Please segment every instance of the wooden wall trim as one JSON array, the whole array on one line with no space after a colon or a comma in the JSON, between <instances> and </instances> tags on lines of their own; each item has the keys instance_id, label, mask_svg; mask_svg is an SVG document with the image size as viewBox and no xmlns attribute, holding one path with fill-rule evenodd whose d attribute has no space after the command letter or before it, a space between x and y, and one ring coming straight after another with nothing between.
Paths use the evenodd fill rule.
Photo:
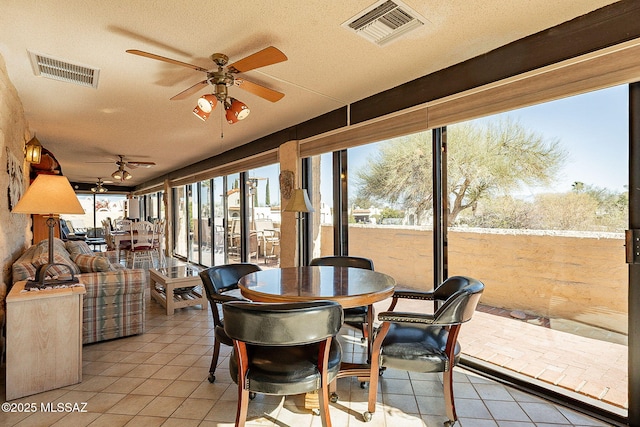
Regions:
<instances>
[{"instance_id":1,"label":"wooden wall trim","mask_svg":"<svg viewBox=\"0 0 640 427\"><path fill-rule=\"evenodd\" d=\"M426 130L428 126L426 108L422 107L413 111L400 113L368 122L363 124L341 129L327 134L307 139L300 142L300 154L303 158L366 144Z\"/></svg>"},{"instance_id":2,"label":"wooden wall trim","mask_svg":"<svg viewBox=\"0 0 640 427\"><path fill-rule=\"evenodd\" d=\"M505 79L612 46L640 37L640 2L633 0L623 0L572 20L505 45L487 53L417 79L394 88L351 104L350 124L360 123L401 110Z\"/></svg>"},{"instance_id":3,"label":"wooden wall trim","mask_svg":"<svg viewBox=\"0 0 640 427\"><path fill-rule=\"evenodd\" d=\"M640 38L621 45L586 55L581 58L576 58L503 81L440 100L435 101L428 106L428 122L430 128L434 128L545 102L617 85L630 83L640 79Z\"/></svg>"}]
</instances>

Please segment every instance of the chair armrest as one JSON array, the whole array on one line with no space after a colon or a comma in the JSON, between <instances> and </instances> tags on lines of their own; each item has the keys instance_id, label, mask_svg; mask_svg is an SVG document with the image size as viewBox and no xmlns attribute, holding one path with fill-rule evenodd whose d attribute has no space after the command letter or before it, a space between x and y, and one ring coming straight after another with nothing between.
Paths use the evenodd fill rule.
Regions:
<instances>
[{"instance_id":1,"label":"chair armrest","mask_svg":"<svg viewBox=\"0 0 640 427\"><path fill-rule=\"evenodd\" d=\"M243 299L235 297L235 296L217 294L211 297L212 300L217 303L222 304L226 302L235 301L244 301Z\"/></svg>"},{"instance_id":2,"label":"chair armrest","mask_svg":"<svg viewBox=\"0 0 640 427\"><path fill-rule=\"evenodd\" d=\"M215 302L221 304L232 301L249 301L244 298L238 288L233 289L214 294L211 299Z\"/></svg>"},{"instance_id":3,"label":"chair armrest","mask_svg":"<svg viewBox=\"0 0 640 427\"><path fill-rule=\"evenodd\" d=\"M415 299L420 300L434 300L433 292L425 292L405 290L396 290L391 298Z\"/></svg>"},{"instance_id":4,"label":"chair armrest","mask_svg":"<svg viewBox=\"0 0 640 427\"><path fill-rule=\"evenodd\" d=\"M379 313L377 318L381 321L386 322L411 323L432 324L434 320L434 315L432 314L415 313L401 312L395 312L389 311L387 312Z\"/></svg>"},{"instance_id":5,"label":"chair armrest","mask_svg":"<svg viewBox=\"0 0 640 427\"><path fill-rule=\"evenodd\" d=\"M433 300L433 292L424 292L408 290L396 290L392 296L392 302L386 311L393 311L397 305L398 299L405 299L428 300Z\"/></svg>"}]
</instances>

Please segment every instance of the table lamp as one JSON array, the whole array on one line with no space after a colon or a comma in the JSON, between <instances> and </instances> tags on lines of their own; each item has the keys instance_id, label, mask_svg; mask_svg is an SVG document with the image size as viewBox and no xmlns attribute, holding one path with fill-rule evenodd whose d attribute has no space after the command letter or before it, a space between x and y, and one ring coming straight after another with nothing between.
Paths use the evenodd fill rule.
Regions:
<instances>
[{"instance_id":1,"label":"table lamp","mask_svg":"<svg viewBox=\"0 0 640 427\"><path fill-rule=\"evenodd\" d=\"M76 195L67 178L63 176L39 174L16 205L11 213L35 214L48 216L46 223L49 228L48 241L48 263L37 268L35 279L27 281L24 289L41 288L54 285L75 283L79 280L74 277L73 270L69 266L62 264L54 264L53 248L54 230L57 221L55 215L64 214L85 214L84 210L78 200ZM54 265L63 266L70 270L71 279L46 279L47 270Z\"/></svg>"},{"instance_id":2,"label":"table lamp","mask_svg":"<svg viewBox=\"0 0 640 427\"><path fill-rule=\"evenodd\" d=\"M300 214L315 212L310 202L306 189L294 189L290 200L283 211L288 212L296 212L298 223L298 266L303 266L303 256L302 251L303 247L302 226L303 216Z\"/></svg>"}]
</instances>

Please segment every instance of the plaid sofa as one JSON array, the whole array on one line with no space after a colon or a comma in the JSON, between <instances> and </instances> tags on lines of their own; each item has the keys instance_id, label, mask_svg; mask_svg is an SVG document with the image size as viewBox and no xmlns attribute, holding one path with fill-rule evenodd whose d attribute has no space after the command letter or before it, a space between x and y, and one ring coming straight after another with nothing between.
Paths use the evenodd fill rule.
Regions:
<instances>
[{"instance_id":1,"label":"plaid sofa","mask_svg":"<svg viewBox=\"0 0 640 427\"><path fill-rule=\"evenodd\" d=\"M145 290L147 286L146 272L141 269L128 269L117 263L115 251L100 253L94 253L84 241L63 241L55 238L54 243L54 262L68 265L86 289L83 302L83 345L100 341L144 333L145 327ZM13 283L34 277L38 266L48 261L48 241L44 240L31 247L12 264L12 279ZM63 268L60 274L68 274L68 270ZM54 268L53 273L58 273Z\"/></svg>"}]
</instances>

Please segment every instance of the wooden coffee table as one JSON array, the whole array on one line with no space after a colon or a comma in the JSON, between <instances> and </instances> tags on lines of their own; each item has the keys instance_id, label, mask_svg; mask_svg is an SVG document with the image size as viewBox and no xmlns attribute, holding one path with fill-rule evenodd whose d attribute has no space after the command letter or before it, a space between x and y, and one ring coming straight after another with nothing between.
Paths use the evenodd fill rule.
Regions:
<instances>
[{"instance_id":1,"label":"wooden coffee table","mask_svg":"<svg viewBox=\"0 0 640 427\"><path fill-rule=\"evenodd\" d=\"M200 269L191 265L185 265L149 270L150 276L150 286L151 296L166 309L166 315L172 315L175 309L199 305L201 309L206 309L208 302L203 290L201 280L199 275Z\"/></svg>"}]
</instances>

